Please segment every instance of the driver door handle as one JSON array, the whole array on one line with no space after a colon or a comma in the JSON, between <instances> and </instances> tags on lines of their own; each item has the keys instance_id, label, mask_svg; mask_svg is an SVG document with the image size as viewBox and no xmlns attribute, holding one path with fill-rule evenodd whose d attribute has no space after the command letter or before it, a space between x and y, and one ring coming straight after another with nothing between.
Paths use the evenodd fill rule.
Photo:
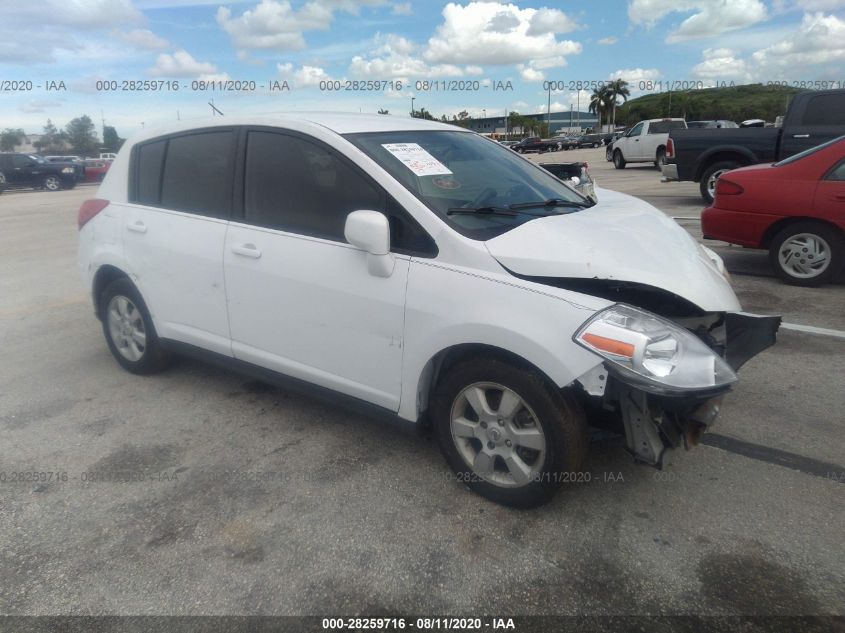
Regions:
<instances>
[{"instance_id":1,"label":"driver door handle","mask_svg":"<svg viewBox=\"0 0 845 633\"><path fill-rule=\"evenodd\" d=\"M793 138L809 138L810 136L810 134L795 134L794 133Z\"/></svg>"},{"instance_id":2,"label":"driver door handle","mask_svg":"<svg viewBox=\"0 0 845 633\"><path fill-rule=\"evenodd\" d=\"M232 248L232 252L239 255L251 258L257 259L261 257L261 252L254 244L250 243L245 243L247 244L235 245Z\"/></svg>"}]
</instances>

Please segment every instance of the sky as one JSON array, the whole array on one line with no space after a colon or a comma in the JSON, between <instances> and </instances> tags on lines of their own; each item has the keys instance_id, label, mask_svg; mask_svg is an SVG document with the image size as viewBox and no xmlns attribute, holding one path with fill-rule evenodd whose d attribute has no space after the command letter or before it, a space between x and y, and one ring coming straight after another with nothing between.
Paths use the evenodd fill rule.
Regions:
<instances>
[{"instance_id":1,"label":"sky","mask_svg":"<svg viewBox=\"0 0 845 633\"><path fill-rule=\"evenodd\" d=\"M544 112L550 99L553 112L587 104L594 83L621 77L630 83L632 96L669 89L763 82L827 82L830 87L845 87L845 0L631 0L571 1L311 0L27 0L0 0L0 128L21 127L28 133L39 133L49 117L60 128L74 117L87 114L100 126L103 120L125 137L145 127L209 116L211 99L222 113L270 114L293 110L376 111L383 109L395 116L408 116L411 106L449 117L465 109L471 116ZM125 80L172 86L161 92L126 90ZM355 81L378 82L376 90L346 90Z\"/></svg>"}]
</instances>

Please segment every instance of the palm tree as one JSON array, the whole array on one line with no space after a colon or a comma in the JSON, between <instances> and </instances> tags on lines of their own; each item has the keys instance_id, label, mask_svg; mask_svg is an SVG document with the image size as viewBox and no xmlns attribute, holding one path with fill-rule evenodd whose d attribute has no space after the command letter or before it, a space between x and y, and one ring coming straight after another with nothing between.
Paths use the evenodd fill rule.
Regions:
<instances>
[{"instance_id":1,"label":"palm tree","mask_svg":"<svg viewBox=\"0 0 845 633\"><path fill-rule=\"evenodd\" d=\"M608 85L607 89L611 96L613 111L613 126L615 130L615 116L617 103L619 95L623 98L623 102L626 102L628 97L630 96L630 92L628 88L628 82L620 78L611 81Z\"/></svg>"},{"instance_id":2,"label":"palm tree","mask_svg":"<svg viewBox=\"0 0 845 633\"><path fill-rule=\"evenodd\" d=\"M590 97L589 112L598 116L598 129L601 130L602 126L602 111L606 108L608 100L608 94L605 86L603 85L595 89Z\"/></svg>"}]
</instances>

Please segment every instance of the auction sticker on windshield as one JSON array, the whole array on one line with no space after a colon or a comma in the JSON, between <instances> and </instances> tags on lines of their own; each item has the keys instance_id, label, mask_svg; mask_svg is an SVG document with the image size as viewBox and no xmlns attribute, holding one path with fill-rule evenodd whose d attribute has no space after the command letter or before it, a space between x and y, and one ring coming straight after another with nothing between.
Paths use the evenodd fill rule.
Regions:
<instances>
[{"instance_id":1,"label":"auction sticker on windshield","mask_svg":"<svg viewBox=\"0 0 845 633\"><path fill-rule=\"evenodd\" d=\"M415 175L421 176L452 175L451 171L417 143L391 143L381 145L410 169Z\"/></svg>"}]
</instances>

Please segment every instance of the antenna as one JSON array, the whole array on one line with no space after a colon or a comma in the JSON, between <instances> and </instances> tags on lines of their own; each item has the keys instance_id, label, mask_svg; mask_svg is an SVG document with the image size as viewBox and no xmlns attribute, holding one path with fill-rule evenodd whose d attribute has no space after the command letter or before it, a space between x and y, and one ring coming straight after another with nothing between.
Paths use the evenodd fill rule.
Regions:
<instances>
[{"instance_id":1,"label":"antenna","mask_svg":"<svg viewBox=\"0 0 845 633\"><path fill-rule=\"evenodd\" d=\"M212 98L212 100L208 102L208 104L212 109L212 116L216 116L218 114L223 117L223 113L214 105Z\"/></svg>"}]
</instances>

